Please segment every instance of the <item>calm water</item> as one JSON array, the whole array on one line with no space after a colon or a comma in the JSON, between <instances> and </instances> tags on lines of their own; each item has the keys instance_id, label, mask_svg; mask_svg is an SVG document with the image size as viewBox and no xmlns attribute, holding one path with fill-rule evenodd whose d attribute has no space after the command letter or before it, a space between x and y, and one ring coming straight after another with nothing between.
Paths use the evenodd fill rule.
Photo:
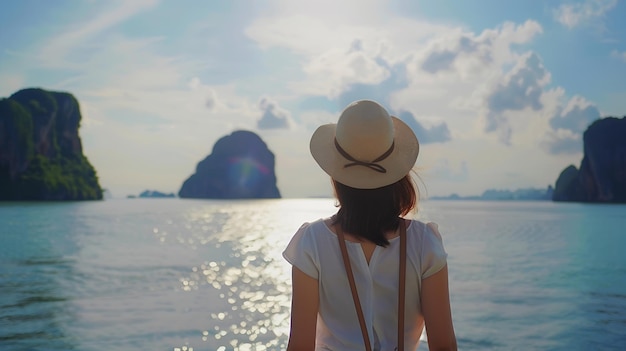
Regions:
<instances>
[{"instance_id":1,"label":"calm water","mask_svg":"<svg viewBox=\"0 0 626 351\"><path fill-rule=\"evenodd\" d=\"M300 223L333 214L333 200L206 201L171 199L123 199L98 202L72 203L0 204L0 350L283 350L289 330L290 268L281 256L282 250ZM449 256L453 316L460 350L626 350L626 206L559 204L544 202L461 202L423 201L418 218L439 222Z\"/></svg>"}]
</instances>

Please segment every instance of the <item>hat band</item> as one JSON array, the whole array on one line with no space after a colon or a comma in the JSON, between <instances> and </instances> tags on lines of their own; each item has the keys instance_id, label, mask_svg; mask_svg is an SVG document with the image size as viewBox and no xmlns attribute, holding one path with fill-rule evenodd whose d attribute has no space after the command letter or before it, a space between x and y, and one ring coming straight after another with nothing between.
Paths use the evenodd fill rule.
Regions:
<instances>
[{"instance_id":1,"label":"hat band","mask_svg":"<svg viewBox=\"0 0 626 351\"><path fill-rule=\"evenodd\" d=\"M344 168L355 166L364 166L369 168L380 173L386 173L387 171L384 167L376 163L385 159L390 156L393 151L395 146L395 142L393 142L389 149L384 153L380 156L371 162L366 162L360 161L355 159L341 147L335 137L334 142L335 146L340 155L352 163L344 164Z\"/></svg>"}]
</instances>

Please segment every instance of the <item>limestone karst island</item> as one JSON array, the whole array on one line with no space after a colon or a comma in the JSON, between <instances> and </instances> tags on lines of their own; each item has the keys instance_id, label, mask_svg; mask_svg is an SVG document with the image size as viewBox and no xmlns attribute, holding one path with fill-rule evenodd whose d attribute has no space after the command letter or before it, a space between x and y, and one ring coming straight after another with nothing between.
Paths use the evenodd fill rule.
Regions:
<instances>
[{"instance_id":1,"label":"limestone karst island","mask_svg":"<svg viewBox=\"0 0 626 351\"><path fill-rule=\"evenodd\" d=\"M238 199L255 198L280 198L281 196L276 184L275 165L274 155L260 137L253 132L240 130L219 139L215 144L211 153L203 160L198 163L195 173L184 182L178 194L182 198Z\"/></svg>"},{"instance_id":2,"label":"limestone karst island","mask_svg":"<svg viewBox=\"0 0 626 351\"><path fill-rule=\"evenodd\" d=\"M42 89L30 88L18 91L9 97L0 99L0 201L55 201L78 200L100 200L103 195L95 170L83 153L79 131L81 115L78 101L71 93L48 91Z\"/></svg>"},{"instance_id":3,"label":"limestone karst island","mask_svg":"<svg viewBox=\"0 0 626 351\"><path fill-rule=\"evenodd\" d=\"M572 165L563 170L557 179L553 195L553 201L609 203L626 203L626 116L622 118L608 117L597 120L591 124L583 134L583 145L584 155L579 169Z\"/></svg>"}]
</instances>

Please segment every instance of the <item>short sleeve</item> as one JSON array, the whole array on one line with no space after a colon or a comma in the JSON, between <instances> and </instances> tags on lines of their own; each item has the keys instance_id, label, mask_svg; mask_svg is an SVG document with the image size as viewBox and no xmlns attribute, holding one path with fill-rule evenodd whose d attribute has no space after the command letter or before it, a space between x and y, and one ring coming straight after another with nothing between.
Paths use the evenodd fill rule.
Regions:
<instances>
[{"instance_id":1,"label":"short sleeve","mask_svg":"<svg viewBox=\"0 0 626 351\"><path fill-rule=\"evenodd\" d=\"M425 227L421 249L422 251L421 259L422 275L422 279L425 279L441 270L447 263L447 254L445 251L440 233L439 233L437 224L433 223L428 223Z\"/></svg>"},{"instance_id":2,"label":"short sleeve","mask_svg":"<svg viewBox=\"0 0 626 351\"><path fill-rule=\"evenodd\" d=\"M293 236L283 253L283 257L291 264L296 267L309 276L317 280L319 275L318 264L318 257L312 231L311 232L309 223L305 223L300 228Z\"/></svg>"}]
</instances>

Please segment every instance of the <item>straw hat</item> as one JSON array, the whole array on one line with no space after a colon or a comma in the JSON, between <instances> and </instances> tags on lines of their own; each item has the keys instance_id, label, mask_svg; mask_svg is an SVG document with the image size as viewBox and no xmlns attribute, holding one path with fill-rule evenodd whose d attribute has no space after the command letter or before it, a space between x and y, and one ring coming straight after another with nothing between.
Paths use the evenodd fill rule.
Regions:
<instances>
[{"instance_id":1,"label":"straw hat","mask_svg":"<svg viewBox=\"0 0 626 351\"><path fill-rule=\"evenodd\" d=\"M336 124L328 124L320 126L313 134L310 143L310 150L312 155L321 168L335 180L350 187L364 189L374 189L395 183L407 175L415 163L419 150L419 142L411 128L399 119L389 115L385 108L376 102L369 100L361 100L352 103L343 110Z\"/></svg>"}]
</instances>

